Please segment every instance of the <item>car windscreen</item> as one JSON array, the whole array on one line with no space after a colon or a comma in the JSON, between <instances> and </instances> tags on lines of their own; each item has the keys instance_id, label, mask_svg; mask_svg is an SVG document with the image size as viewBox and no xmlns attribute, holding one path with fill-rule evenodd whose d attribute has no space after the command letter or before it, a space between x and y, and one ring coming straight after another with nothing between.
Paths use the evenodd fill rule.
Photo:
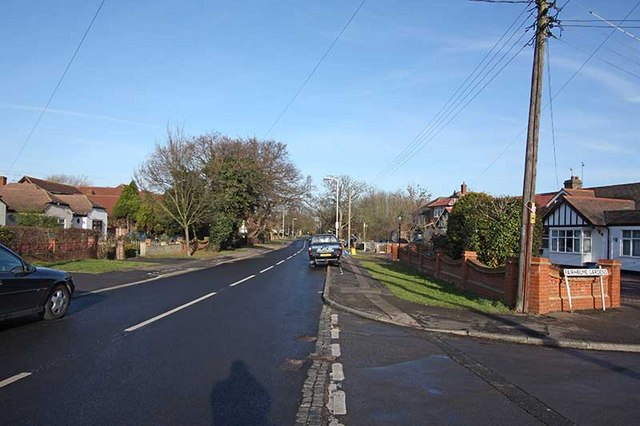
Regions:
<instances>
[{"instance_id":1,"label":"car windscreen","mask_svg":"<svg viewBox=\"0 0 640 426\"><path fill-rule=\"evenodd\" d=\"M332 243L337 244L338 242L337 238L335 236L331 235L317 235L312 238L311 244L315 244Z\"/></svg>"}]
</instances>

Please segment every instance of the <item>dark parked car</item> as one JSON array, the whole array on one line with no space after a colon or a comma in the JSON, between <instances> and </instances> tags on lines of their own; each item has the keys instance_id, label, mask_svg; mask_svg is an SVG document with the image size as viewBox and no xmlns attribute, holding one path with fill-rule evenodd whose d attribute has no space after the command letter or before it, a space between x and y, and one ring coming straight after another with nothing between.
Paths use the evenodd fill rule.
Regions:
<instances>
[{"instance_id":1,"label":"dark parked car","mask_svg":"<svg viewBox=\"0 0 640 426\"><path fill-rule=\"evenodd\" d=\"M61 318L67 313L74 288L74 284L70 275L65 272L42 267L35 267L25 262L22 258L0 243L0 320L36 314L47 320L53 320Z\"/></svg>"},{"instance_id":2,"label":"dark parked car","mask_svg":"<svg viewBox=\"0 0 640 426\"><path fill-rule=\"evenodd\" d=\"M309 247L308 252L310 263L313 267L319 264L335 263L335 264L339 263L342 253L342 246L339 240L332 234L317 234L312 237Z\"/></svg>"}]
</instances>

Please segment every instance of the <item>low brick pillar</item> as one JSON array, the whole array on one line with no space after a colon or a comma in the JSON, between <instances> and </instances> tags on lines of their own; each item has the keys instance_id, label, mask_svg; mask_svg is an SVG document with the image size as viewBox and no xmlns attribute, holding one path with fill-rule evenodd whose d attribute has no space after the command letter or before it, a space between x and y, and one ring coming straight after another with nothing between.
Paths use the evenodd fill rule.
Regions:
<instances>
[{"instance_id":1,"label":"low brick pillar","mask_svg":"<svg viewBox=\"0 0 640 426\"><path fill-rule=\"evenodd\" d=\"M119 260L124 260L126 259L125 254L124 241L120 240L118 240L116 244L116 259Z\"/></svg>"},{"instance_id":2,"label":"low brick pillar","mask_svg":"<svg viewBox=\"0 0 640 426\"><path fill-rule=\"evenodd\" d=\"M47 250L52 253L54 253L56 252L57 244L57 240L54 238L50 238L47 242Z\"/></svg>"},{"instance_id":3,"label":"low brick pillar","mask_svg":"<svg viewBox=\"0 0 640 426\"><path fill-rule=\"evenodd\" d=\"M461 272L462 279L462 283L461 283L463 290L468 288L467 284L469 272L469 268L468 261L473 260L477 260L477 253L473 251L464 251L462 259L462 274Z\"/></svg>"},{"instance_id":4,"label":"low brick pillar","mask_svg":"<svg viewBox=\"0 0 640 426\"><path fill-rule=\"evenodd\" d=\"M608 270L609 274L605 279L607 280L607 287L605 288L605 292L609 297L610 304L609 307L614 308L620 307L621 301L620 297L621 285L621 262L617 260L602 259L597 262L603 268Z\"/></svg>"},{"instance_id":5,"label":"low brick pillar","mask_svg":"<svg viewBox=\"0 0 640 426\"><path fill-rule=\"evenodd\" d=\"M551 265L549 259L545 258L532 258L530 269L530 282L528 292L528 296L527 311L531 313L544 314L551 311L550 298L550 269Z\"/></svg>"},{"instance_id":6,"label":"low brick pillar","mask_svg":"<svg viewBox=\"0 0 640 426\"><path fill-rule=\"evenodd\" d=\"M509 258L506 260L505 271L504 296L504 300L505 304L511 308L515 308L516 304L517 290L518 262L518 258Z\"/></svg>"},{"instance_id":7,"label":"low brick pillar","mask_svg":"<svg viewBox=\"0 0 640 426\"><path fill-rule=\"evenodd\" d=\"M391 260L393 261L397 261L399 260L398 245L396 244L391 244L390 246Z\"/></svg>"},{"instance_id":8,"label":"low brick pillar","mask_svg":"<svg viewBox=\"0 0 640 426\"><path fill-rule=\"evenodd\" d=\"M435 277L439 279L440 278L441 264L441 259L444 254L445 253L441 250L436 250L436 258L435 269L434 273Z\"/></svg>"}]
</instances>

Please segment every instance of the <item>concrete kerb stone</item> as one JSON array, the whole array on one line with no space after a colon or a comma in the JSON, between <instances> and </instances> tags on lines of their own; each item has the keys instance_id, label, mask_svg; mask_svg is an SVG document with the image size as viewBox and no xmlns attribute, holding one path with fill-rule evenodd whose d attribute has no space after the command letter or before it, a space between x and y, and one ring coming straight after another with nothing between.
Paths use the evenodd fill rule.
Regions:
<instances>
[{"instance_id":1,"label":"concrete kerb stone","mask_svg":"<svg viewBox=\"0 0 640 426\"><path fill-rule=\"evenodd\" d=\"M322 296L324 302L333 308L338 309L371 320L390 324L406 328L415 329L428 332L467 337L511 343L571 349L621 352L640 353L640 345L636 344L621 344L606 342L595 342L582 340L560 339L546 339L527 336L521 336L484 332L466 329L449 329L418 326L414 326L398 322L384 315L377 315L346 306L336 301L331 298L331 271L327 269L325 281L325 285Z\"/></svg>"}]
</instances>

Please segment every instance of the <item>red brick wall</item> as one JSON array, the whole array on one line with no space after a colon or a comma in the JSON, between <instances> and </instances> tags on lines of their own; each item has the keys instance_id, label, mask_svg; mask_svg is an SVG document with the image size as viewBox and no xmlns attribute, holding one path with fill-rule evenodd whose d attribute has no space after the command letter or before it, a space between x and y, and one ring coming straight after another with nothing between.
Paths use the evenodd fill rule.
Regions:
<instances>
[{"instance_id":1,"label":"red brick wall","mask_svg":"<svg viewBox=\"0 0 640 426\"><path fill-rule=\"evenodd\" d=\"M421 252L412 246L400 250L399 257L401 261L427 274L451 283L460 288L483 297L502 301L511 308L515 307L518 269L518 259L508 259L505 268L490 268L478 261L476 252L465 252L462 259L456 260L450 259L442 252L438 252L433 257ZM530 270L531 277L525 309L529 312L540 314L557 311L570 311L569 299L561 270L550 264L547 258L533 258ZM572 277L569 279L573 310L602 309L602 301L600 289L600 279L596 277ZM600 260L598 264L609 270L609 275L603 278L605 293L605 308L620 307L620 262L613 260Z\"/></svg>"}]
</instances>

